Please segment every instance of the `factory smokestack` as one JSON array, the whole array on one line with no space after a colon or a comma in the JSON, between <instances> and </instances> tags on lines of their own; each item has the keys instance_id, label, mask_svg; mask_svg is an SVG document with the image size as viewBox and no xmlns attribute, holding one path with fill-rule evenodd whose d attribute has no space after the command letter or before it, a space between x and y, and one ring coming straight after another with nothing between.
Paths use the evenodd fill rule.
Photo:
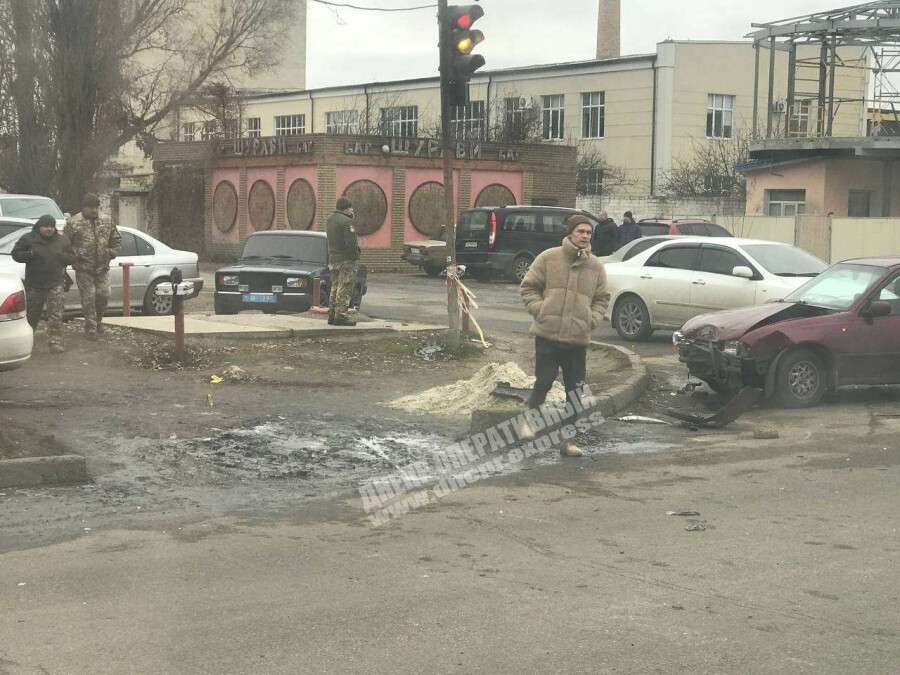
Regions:
<instances>
[{"instance_id":1,"label":"factory smokestack","mask_svg":"<svg viewBox=\"0 0 900 675\"><path fill-rule=\"evenodd\" d=\"M597 59L617 58L621 55L620 29L621 13L621 0L599 0L597 42Z\"/></svg>"}]
</instances>

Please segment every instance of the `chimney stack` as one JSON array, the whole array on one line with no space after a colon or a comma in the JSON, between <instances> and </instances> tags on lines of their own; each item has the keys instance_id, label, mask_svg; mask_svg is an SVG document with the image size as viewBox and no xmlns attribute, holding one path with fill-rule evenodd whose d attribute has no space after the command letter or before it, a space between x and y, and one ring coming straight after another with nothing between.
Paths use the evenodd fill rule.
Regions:
<instances>
[{"instance_id":1,"label":"chimney stack","mask_svg":"<svg viewBox=\"0 0 900 675\"><path fill-rule=\"evenodd\" d=\"M617 58L621 55L620 38L621 0L599 0L597 43L597 59Z\"/></svg>"}]
</instances>

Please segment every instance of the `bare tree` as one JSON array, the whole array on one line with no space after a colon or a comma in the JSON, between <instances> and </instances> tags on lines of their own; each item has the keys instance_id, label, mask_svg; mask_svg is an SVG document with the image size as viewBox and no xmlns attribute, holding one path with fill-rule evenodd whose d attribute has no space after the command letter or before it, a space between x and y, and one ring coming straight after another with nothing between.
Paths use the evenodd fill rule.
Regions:
<instances>
[{"instance_id":1,"label":"bare tree","mask_svg":"<svg viewBox=\"0 0 900 675\"><path fill-rule=\"evenodd\" d=\"M579 196L608 196L635 185L636 181L630 178L626 170L622 167L609 163L601 151L588 143L579 144L576 168L576 191Z\"/></svg>"},{"instance_id":2,"label":"bare tree","mask_svg":"<svg viewBox=\"0 0 900 675\"><path fill-rule=\"evenodd\" d=\"M91 0L0 0L0 17L5 10L13 19L7 27L15 52L13 84L6 89L0 77L0 100L10 96L16 104L16 131L19 149L15 189L42 192L54 191L68 208L76 206L82 193L90 186L107 158L132 139L148 139L175 110L195 97L207 83L241 72L250 73L273 65L285 42L295 4L290 0ZM48 175L42 175L33 150L48 149L53 161Z\"/></svg>"},{"instance_id":3,"label":"bare tree","mask_svg":"<svg viewBox=\"0 0 900 675\"><path fill-rule=\"evenodd\" d=\"M211 119L211 127L205 138L224 138L228 139L241 137L244 114L243 98L240 92L225 82L217 81L203 86L192 99L188 107Z\"/></svg>"},{"instance_id":4,"label":"bare tree","mask_svg":"<svg viewBox=\"0 0 900 675\"><path fill-rule=\"evenodd\" d=\"M730 139L710 139L694 142L691 155L688 159L678 161L663 182L664 189L675 196L686 197L727 197L744 198L746 194L746 182L744 176L735 167L749 160L749 139L747 135L739 133Z\"/></svg>"}]
</instances>

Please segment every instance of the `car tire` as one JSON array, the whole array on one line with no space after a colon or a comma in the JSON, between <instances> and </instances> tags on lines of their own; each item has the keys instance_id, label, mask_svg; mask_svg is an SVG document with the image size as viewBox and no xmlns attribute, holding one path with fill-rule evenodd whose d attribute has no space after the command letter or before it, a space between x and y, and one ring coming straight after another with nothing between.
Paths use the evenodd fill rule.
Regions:
<instances>
[{"instance_id":1,"label":"car tire","mask_svg":"<svg viewBox=\"0 0 900 675\"><path fill-rule=\"evenodd\" d=\"M226 306L220 299L216 298L214 302L214 313L217 315L234 315L239 313L239 310L232 309Z\"/></svg>"},{"instance_id":2,"label":"car tire","mask_svg":"<svg viewBox=\"0 0 900 675\"><path fill-rule=\"evenodd\" d=\"M444 268L439 265L431 263L424 263L423 266L423 270L427 276L432 277L438 277L441 273Z\"/></svg>"},{"instance_id":3,"label":"car tire","mask_svg":"<svg viewBox=\"0 0 900 675\"><path fill-rule=\"evenodd\" d=\"M533 261L532 257L526 254L521 254L514 259L511 266L510 275L512 279L519 283L523 281Z\"/></svg>"},{"instance_id":4,"label":"car tire","mask_svg":"<svg viewBox=\"0 0 900 675\"><path fill-rule=\"evenodd\" d=\"M775 399L784 408L799 408L812 407L820 403L829 390L829 374L824 360L810 349L798 348L787 353L779 360L775 380Z\"/></svg>"},{"instance_id":5,"label":"car tire","mask_svg":"<svg viewBox=\"0 0 900 675\"><path fill-rule=\"evenodd\" d=\"M612 324L622 339L630 341L643 341L648 339L653 332L649 312L644 302L637 296L632 294L624 296L617 301L612 314Z\"/></svg>"},{"instance_id":6,"label":"car tire","mask_svg":"<svg viewBox=\"0 0 900 675\"><path fill-rule=\"evenodd\" d=\"M163 277L155 280L149 285L145 294L142 311L144 315L155 316L171 315L173 311L171 296L167 297L160 297L156 295L156 290L159 285L163 283L170 283L169 277Z\"/></svg>"}]
</instances>

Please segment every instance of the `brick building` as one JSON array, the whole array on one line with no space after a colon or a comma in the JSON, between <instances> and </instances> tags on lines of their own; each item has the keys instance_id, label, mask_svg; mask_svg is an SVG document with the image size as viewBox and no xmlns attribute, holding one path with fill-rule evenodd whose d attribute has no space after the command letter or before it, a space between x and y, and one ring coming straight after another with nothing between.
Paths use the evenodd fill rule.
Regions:
<instances>
[{"instance_id":1,"label":"brick building","mask_svg":"<svg viewBox=\"0 0 900 675\"><path fill-rule=\"evenodd\" d=\"M200 251L213 258L234 257L246 237L254 231L272 229L322 229L339 196L350 196L355 206L364 262L375 272L407 268L400 258L403 241L435 237L442 224L443 181L441 151L437 141L426 139L307 134L300 136L281 136L158 145L153 158L158 178L152 203L152 229L171 244ZM474 206L503 206L511 203L576 206L576 148L569 146L530 144L506 146L473 142L456 145L455 196L457 211Z\"/></svg>"}]
</instances>

